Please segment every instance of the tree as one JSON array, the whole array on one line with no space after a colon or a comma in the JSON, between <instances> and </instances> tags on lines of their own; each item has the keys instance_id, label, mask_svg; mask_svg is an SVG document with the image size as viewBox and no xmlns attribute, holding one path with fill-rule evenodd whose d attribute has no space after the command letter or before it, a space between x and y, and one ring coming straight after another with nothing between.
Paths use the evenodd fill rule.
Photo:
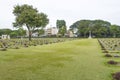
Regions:
<instances>
[{"instance_id":1,"label":"tree","mask_svg":"<svg viewBox=\"0 0 120 80\"><path fill-rule=\"evenodd\" d=\"M4 35L8 35L13 31L11 29L0 29L0 35L6 34Z\"/></svg>"},{"instance_id":2,"label":"tree","mask_svg":"<svg viewBox=\"0 0 120 80\"><path fill-rule=\"evenodd\" d=\"M44 34L45 33L44 29L40 29L38 32L38 34L39 36Z\"/></svg>"},{"instance_id":3,"label":"tree","mask_svg":"<svg viewBox=\"0 0 120 80\"><path fill-rule=\"evenodd\" d=\"M111 23L106 21L100 20L81 20L79 21L78 21L72 24L70 27L72 30L77 29L78 29L77 34L79 34L80 37L88 37L89 33L89 30L92 34L92 36L99 37L108 37L109 33L110 33L110 29L109 29L111 25Z\"/></svg>"},{"instance_id":4,"label":"tree","mask_svg":"<svg viewBox=\"0 0 120 80\"><path fill-rule=\"evenodd\" d=\"M59 30L58 29L58 33L62 35L63 36L64 36L67 30L66 27L66 22L63 20L57 20L56 25Z\"/></svg>"},{"instance_id":5,"label":"tree","mask_svg":"<svg viewBox=\"0 0 120 80\"><path fill-rule=\"evenodd\" d=\"M39 37L41 34L42 36L45 32L45 31L42 27L41 29L38 29L33 32L37 32Z\"/></svg>"},{"instance_id":6,"label":"tree","mask_svg":"<svg viewBox=\"0 0 120 80\"><path fill-rule=\"evenodd\" d=\"M64 36L66 32L66 28L67 27L63 26L59 29L59 35L60 33L63 37Z\"/></svg>"},{"instance_id":7,"label":"tree","mask_svg":"<svg viewBox=\"0 0 120 80\"><path fill-rule=\"evenodd\" d=\"M120 26L116 25L111 25L110 28L110 32L112 37L117 37L118 35L116 34L119 34L120 36Z\"/></svg>"},{"instance_id":8,"label":"tree","mask_svg":"<svg viewBox=\"0 0 120 80\"><path fill-rule=\"evenodd\" d=\"M111 25L111 23L107 21L101 20L93 20L93 27L92 32L94 36L99 37L108 37L110 32L110 29L109 29Z\"/></svg>"},{"instance_id":9,"label":"tree","mask_svg":"<svg viewBox=\"0 0 120 80\"><path fill-rule=\"evenodd\" d=\"M21 37L26 35L26 30L24 30L24 29L20 27L17 31L18 31L18 36L22 36Z\"/></svg>"},{"instance_id":10,"label":"tree","mask_svg":"<svg viewBox=\"0 0 120 80\"><path fill-rule=\"evenodd\" d=\"M16 17L15 22L13 24L14 27L21 27L26 26L28 30L29 34L29 39L31 42L31 37L33 32L37 29L41 28L42 26L42 28L46 26L49 22L49 19L48 19L46 14L42 13L39 13L37 9L36 8L32 8L34 7L32 6L25 4L23 5L19 6L21 5L16 5L14 8L13 13Z\"/></svg>"},{"instance_id":11,"label":"tree","mask_svg":"<svg viewBox=\"0 0 120 80\"><path fill-rule=\"evenodd\" d=\"M73 30L76 29L78 29L77 34L79 34L79 36L84 37L88 37L89 33L90 30L91 32L91 27L92 21L90 20L81 20L74 23L74 24L69 27Z\"/></svg>"},{"instance_id":12,"label":"tree","mask_svg":"<svg viewBox=\"0 0 120 80\"><path fill-rule=\"evenodd\" d=\"M18 30L12 30L12 33L11 31L10 35L13 39L14 36L14 38L18 37L19 33L18 34Z\"/></svg>"}]
</instances>

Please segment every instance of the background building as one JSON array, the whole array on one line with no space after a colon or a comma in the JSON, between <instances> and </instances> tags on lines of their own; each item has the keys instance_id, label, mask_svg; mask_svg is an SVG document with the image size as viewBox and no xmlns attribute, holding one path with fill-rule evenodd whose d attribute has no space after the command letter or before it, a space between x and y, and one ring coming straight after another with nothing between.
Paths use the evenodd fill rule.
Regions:
<instances>
[{"instance_id":1,"label":"background building","mask_svg":"<svg viewBox=\"0 0 120 80\"><path fill-rule=\"evenodd\" d=\"M48 36L53 36L58 34L58 29L56 27L52 27L45 30L45 35Z\"/></svg>"}]
</instances>

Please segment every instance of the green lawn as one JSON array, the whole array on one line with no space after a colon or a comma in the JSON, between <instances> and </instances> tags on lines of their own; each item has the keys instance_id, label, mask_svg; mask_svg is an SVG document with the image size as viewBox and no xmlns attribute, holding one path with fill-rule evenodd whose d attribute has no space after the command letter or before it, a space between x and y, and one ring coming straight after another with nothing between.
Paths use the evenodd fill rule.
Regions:
<instances>
[{"instance_id":1,"label":"green lawn","mask_svg":"<svg viewBox=\"0 0 120 80\"><path fill-rule=\"evenodd\" d=\"M120 70L119 67L110 66L105 63L110 59L107 59L103 57L104 55L101 50L99 45L97 39L79 39L81 40L70 41L66 42L58 43L47 45L39 46L35 46L27 48L15 49L9 49L6 51L0 51L0 80L112 80L111 72L112 73L119 70Z\"/></svg>"}]
</instances>

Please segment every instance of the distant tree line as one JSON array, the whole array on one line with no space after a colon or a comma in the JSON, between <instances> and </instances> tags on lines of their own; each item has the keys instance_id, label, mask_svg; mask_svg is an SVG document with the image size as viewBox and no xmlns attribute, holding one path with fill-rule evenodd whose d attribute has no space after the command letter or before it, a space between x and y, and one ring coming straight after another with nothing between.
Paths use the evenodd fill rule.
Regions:
<instances>
[{"instance_id":1,"label":"distant tree line","mask_svg":"<svg viewBox=\"0 0 120 80\"><path fill-rule=\"evenodd\" d=\"M31 5L23 4L25 5L18 5L14 6L13 13L15 17L15 21L13 22L13 26L19 30L4 29L0 29L0 37L3 34L8 34L12 37L20 36L24 36L26 35L26 31L23 28L23 26L26 27L29 35L29 40L31 41L32 34L36 32L38 32L39 35L38 36L44 33L45 32L44 29L49 22L48 16L44 13L43 12L39 13L39 11ZM89 33L93 34L92 35L92 37L100 38L109 37L120 37L120 26L118 25L112 25L110 22L102 20L80 20L78 21L77 21L71 25L69 31L71 31L75 34L79 36L77 37L85 37L85 38L89 36ZM65 20L57 20L56 22L56 26L58 29L58 35L61 37L65 37L66 33L67 33L67 29L66 22Z\"/></svg>"},{"instance_id":2,"label":"distant tree line","mask_svg":"<svg viewBox=\"0 0 120 80\"><path fill-rule=\"evenodd\" d=\"M86 38L89 36L89 32L93 33L92 34L92 37L101 38L105 38L109 37L107 38L111 37L116 38L120 37L120 26L118 25L111 25L111 23L107 21L101 20L82 20L78 21L74 23L71 25L69 30L73 31L73 33L77 35L79 36L77 37L81 37ZM4 34L7 34L11 36L12 37L17 37L26 36L26 30L25 30L21 27L20 26L17 30L5 29L0 29L0 36ZM58 29L58 35L59 33L61 38L62 37L64 36L65 37L66 32L67 34L67 28L65 20L57 20L56 22L56 26ZM45 30L44 32L44 29L39 29L35 30L32 32L37 32L40 34L38 35L44 34ZM78 30L77 31L74 33L74 30Z\"/></svg>"},{"instance_id":3,"label":"distant tree line","mask_svg":"<svg viewBox=\"0 0 120 80\"><path fill-rule=\"evenodd\" d=\"M22 29L24 28L20 28L17 30L5 29L0 29L0 36L5 35L10 35L10 37L14 38L18 37L22 37L26 35L26 30Z\"/></svg>"},{"instance_id":4,"label":"distant tree line","mask_svg":"<svg viewBox=\"0 0 120 80\"><path fill-rule=\"evenodd\" d=\"M93 33L92 34L92 37L100 38L109 37L120 37L120 26L118 25L111 25L111 23L107 21L101 20L82 20L78 21L74 23L70 26L70 29L74 31L76 28L77 30L76 35L77 33L78 37L88 37L89 36L89 32Z\"/></svg>"}]
</instances>

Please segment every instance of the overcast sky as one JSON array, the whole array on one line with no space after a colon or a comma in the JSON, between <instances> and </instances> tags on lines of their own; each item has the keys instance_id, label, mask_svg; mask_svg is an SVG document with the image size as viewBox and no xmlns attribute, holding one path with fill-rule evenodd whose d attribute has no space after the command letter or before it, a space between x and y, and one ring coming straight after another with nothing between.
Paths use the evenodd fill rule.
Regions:
<instances>
[{"instance_id":1,"label":"overcast sky","mask_svg":"<svg viewBox=\"0 0 120 80\"><path fill-rule=\"evenodd\" d=\"M14 16L12 13L13 9L14 6L18 4L20 5L25 4L34 5L32 6L36 8L40 11L38 12L43 12L48 15L48 17L50 20L48 27L51 25L52 26L56 26L56 20L59 19L64 19L66 22L68 27L75 22L79 20L86 19L92 19L90 20L98 19L102 19L111 22L112 24L116 24L120 25L120 0L0 0L0 28L9 28L13 29L12 22L14 22L15 17Z\"/></svg>"}]
</instances>

